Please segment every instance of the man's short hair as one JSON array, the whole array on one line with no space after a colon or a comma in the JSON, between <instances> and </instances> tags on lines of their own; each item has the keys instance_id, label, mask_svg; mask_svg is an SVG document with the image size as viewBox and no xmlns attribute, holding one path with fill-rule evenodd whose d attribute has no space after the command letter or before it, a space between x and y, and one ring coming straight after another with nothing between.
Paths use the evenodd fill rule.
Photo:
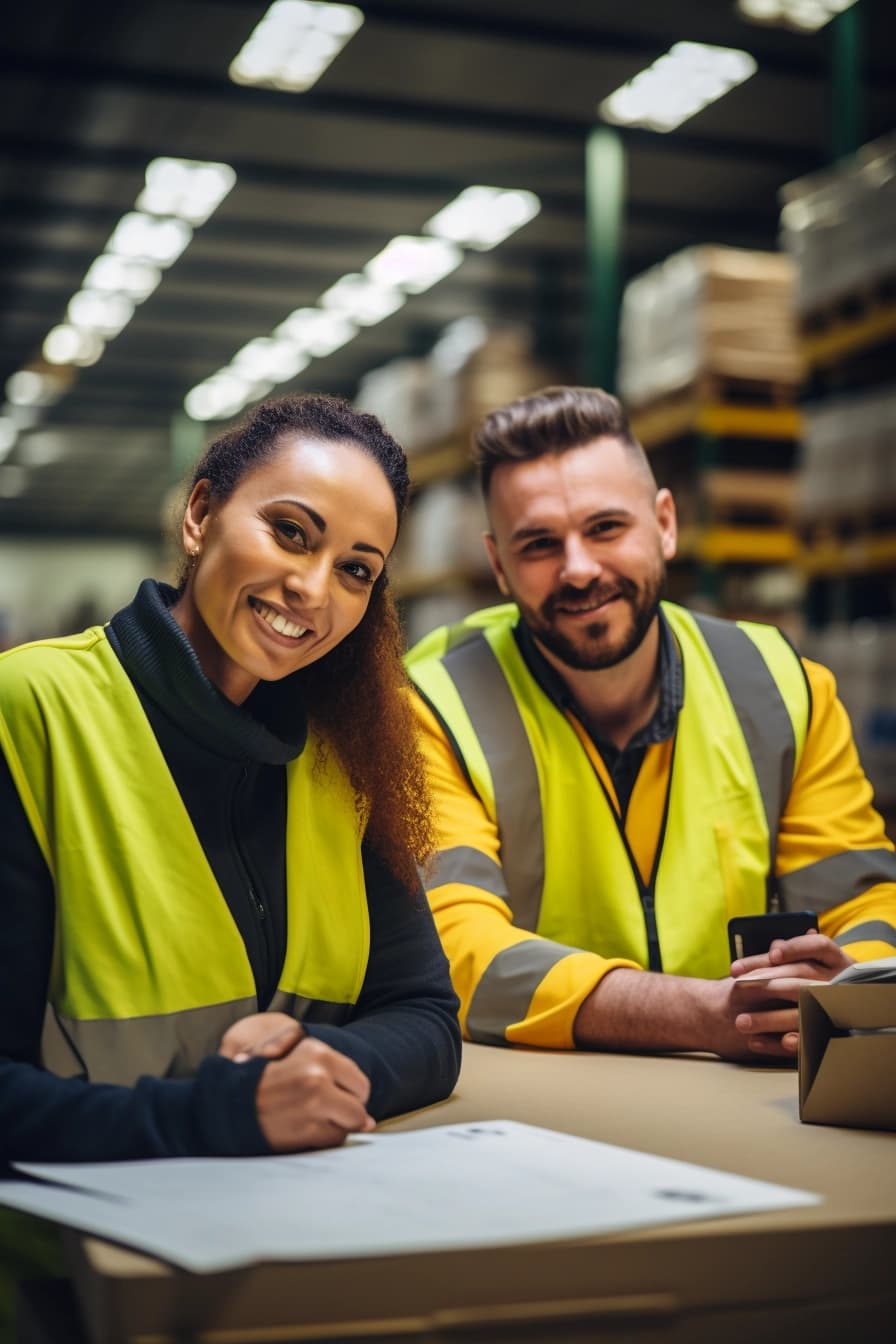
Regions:
<instances>
[{"instance_id":1,"label":"man's short hair","mask_svg":"<svg viewBox=\"0 0 896 1344\"><path fill-rule=\"evenodd\" d=\"M652 473L642 448L632 433L626 413L618 399L599 388L568 386L550 386L518 399L490 413L475 433L473 439L473 457L483 495L487 498L493 471L502 463L529 460L583 446L600 437L609 436L619 440L636 455L651 480Z\"/></svg>"}]
</instances>

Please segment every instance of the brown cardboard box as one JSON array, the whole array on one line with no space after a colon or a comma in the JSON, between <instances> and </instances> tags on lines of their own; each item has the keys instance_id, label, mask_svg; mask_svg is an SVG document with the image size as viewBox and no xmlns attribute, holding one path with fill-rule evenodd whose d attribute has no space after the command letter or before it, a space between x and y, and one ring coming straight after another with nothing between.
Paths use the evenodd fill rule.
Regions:
<instances>
[{"instance_id":1,"label":"brown cardboard box","mask_svg":"<svg viewBox=\"0 0 896 1344\"><path fill-rule=\"evenodd\" d=\"M801 990L799 1003L800 1023L799 1093L800 1119L809 1123L896 1130L896 983L815 985Z\"/></svg>"}]
</instances>

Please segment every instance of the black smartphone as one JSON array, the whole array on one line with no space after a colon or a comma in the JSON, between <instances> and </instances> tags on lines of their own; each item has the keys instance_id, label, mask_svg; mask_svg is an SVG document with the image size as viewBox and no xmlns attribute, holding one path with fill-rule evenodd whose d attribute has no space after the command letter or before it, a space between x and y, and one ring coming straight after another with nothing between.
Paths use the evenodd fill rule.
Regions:
<instances>
[{"instance_id":1,"label":"black smartphone","mask_svg":"<svg viewBox=\"0 0 896 1344\"><path fill-rule=\"evenodd\" d=\"M767 913L758 915L732 917L728 922L728 932L729 948L732 961L767 952L774 939L788 939L810 931L817 931L818 926L816 913L804 909L803 911Z\"/></svg>"}]
</instances>

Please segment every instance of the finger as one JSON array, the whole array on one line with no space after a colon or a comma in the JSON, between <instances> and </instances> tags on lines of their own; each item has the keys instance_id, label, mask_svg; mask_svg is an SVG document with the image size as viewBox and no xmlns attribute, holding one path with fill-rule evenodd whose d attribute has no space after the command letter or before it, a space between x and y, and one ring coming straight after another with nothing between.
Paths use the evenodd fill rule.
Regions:
<instances>
[{"instance_id":1,"label":"finger","mask_svg":"<svg viewBox=\"0 0 896 1344\"><path fill-rule=\"evenodd\" d=\"M239 1053L233 1057L236 1062L243 1062L254 1057L278 1058L287 1054L300 1041L305 1038L305 1031L301 1023L294 1021L284 1026L261 1042Z\"/></svg>"},{"instance_id":2,"label":"finger","mask_svg":"<svg viewBox=\"0 0 896 1344\"><path fill-rule=\"evenodd\" d=\"M730 973L733 978L738 978L749 972L764 969L768 969L770 965L768 952L737 959L731 963Z\"/></svg>"},{"instance_id":3,"label":"finger","mask_svg":"<svg viewBox=\"0 0 896 1344\"><path fill-rule=\"evenodd\" d=\"M773 1035L757 1035L749 1037L747 1044L748 1049L753 1053L771 1058L791 1058L797 1054L797 1044L798 1038L796 1033L785 1033L781 1036Z\"/></svg>"},{"instance_id":4,"label":"finger","mask_svg":"<svg viewBox=\"0 0 896 1344\"><path fill-rule=\"evenodd\" d=\"M362 1104L366 1104L370 1091L370 1080L354 1061L314 1037L306 1036L298 1045L296 1053L304 1061L310 1058L323 1067L338 1088L359 1100Z\"/></svg>"},{"instance_id":5,"label":"finger","mask_svg":"<svg viewBox=\"0 0 896 1344\"><path fill-rule=\"evenodd\" d=\"M842 954L838 945L824 935L812 931L787 940L774 940L769 948L768 957L771 965L796 962L813 962L828 966L839 962Z\"/></svg>"},{"instance_id":6,"label":"finger","mask_svg":"<svg viewBox=\"0 0 896 1344\"><path fill-rule=\"evenodd\" d=\"M735 1018L734 1024L738 1031L748 1036L773 1034L780 1035L798 1030L798 1011L789 1007L775 1010L739 1013Z\"/></svg>"}]
</instances>

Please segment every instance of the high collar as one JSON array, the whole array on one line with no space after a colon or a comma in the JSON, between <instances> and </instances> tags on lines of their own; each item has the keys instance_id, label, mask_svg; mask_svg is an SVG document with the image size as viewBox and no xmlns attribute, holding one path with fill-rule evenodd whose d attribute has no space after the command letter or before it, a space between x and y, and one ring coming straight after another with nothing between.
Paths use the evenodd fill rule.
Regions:
<instances>
[{"instance_id":1,"label":"high collar","mask_svg":"<svg viewBox=\"0 0 896 1344\"><path fill-rule=\"evenodd\" d=\"M132 603L117 613L108 624L108 636L129 677L143 692L159 705L186 735L220 756L281 765L301 754L307 735L307 724L302 695L291 676L280 682L260 682L241 707L230 702L204 674L194 649L170 611L179 594L173 587L148 579L143 581Z\"/></svg>"}]
</instances>

